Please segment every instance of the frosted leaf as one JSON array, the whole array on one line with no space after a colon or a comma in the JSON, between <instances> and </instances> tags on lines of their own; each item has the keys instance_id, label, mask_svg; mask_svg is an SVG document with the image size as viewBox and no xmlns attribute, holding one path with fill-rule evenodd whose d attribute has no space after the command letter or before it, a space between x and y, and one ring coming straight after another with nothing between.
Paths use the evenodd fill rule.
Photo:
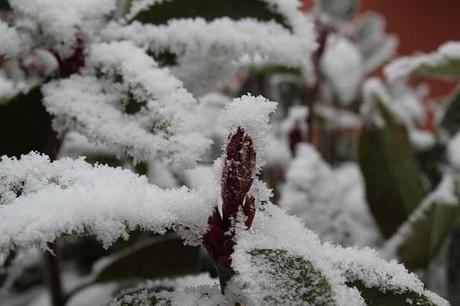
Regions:
<instances>
[{"instance_id":1,"label":"frosted leaf","mask_svg":"<svg viewBox=\"0 0 460 306\"><path fill-rule=\"evenodd\" d=\"M237 273L226 290L226 295L233 294L240 297L242 303L249 305L306 305L363 305L363 302L357 291L344 285L344 278L325 260L321 251L322 247L317 235L304 228L296 218L288 216L280 209L269 204L263 211L258 210L251 229L247 231L239 231L234 253L232 257L232 266ZM309 271L301 270L284 273L287 271L272 273L278 269L276 262L269 257L264 260L263 258L255 259L250 255L267 249L272 250L281 250L285 263L289 257L294 267L299 264L305 267L304 261L312 265L313 269ZM300 300L298 296L311 291L314 286L320 286L312 292L330 292L322 296L315 296L314 301ZM308 276L303 284L298 278ZM276 285L276 289L271 287Z\"/></svg>"},{"instance_id":2,"label":"frosted leaf","mask_svg":"<svg viewBox=\"0 0 460 306\"><path fill-rule=\"evenodd\" d=\"M391 58L395 54L398 43L396 35L389 34L385 33L385 19L380 15L373 12L369 13L365 13L362 17L358 17L353 35L354 40L362 55L364 62L364 70L366 74L372 73L376 69Z\"/></svg>"},{"instance_id":3,"label":"frosted leaf","mask_svg":"<svg viewBox=\"0 0 460 306\"><path fill-rule=\"evenodd\" d=\"M0 36L2 40L2 44L0 46L0 58L7 58L12 57L21 52L22 45L22 41L20 35L15 28L11 27L6 23L0 20Z\"/></svg>"},{"instance_id":4,"label":"frosted leaf","mask_svg":"<svg viewBox=\"0 0 460 306\"><path fill-rule=\"evenodd\" d=\"M197 306L213 306L217 305L226 306L234 305L221 293L217 282L205 274L195 276L189 276L176 279L153 281L146 282L134 288L126 290L114 298L109 304L109 306L133 306L137 305L148 306L161 305L180 306L184 305Z\"/></svg>"},{"instance_id":5,"label":"frosted leaf","mask_svg":"<svg viewBox=\"0 0 460 306\"><path fill-rule=\"evenodd\" d=\"M261 96L256 97L249 94L235 99L230 103L226 107L222 117L223 124L229 134L234 131L239 127L243 128L251 138L254 144L255 150L257 153L257 164L259 167L263 164L264 158L264 153L268 145L266 137L270 134L270 127L269 122L270 116L276 109L277 103L268 101L267 99Z\"/></svg>"},{"instance_id":6,"label":"frosted leaf","mask_svg":"<svg viewBox=\"0 0 460 306\"><path fill-rule=\"evenodd\" d=\"M184 82L185 86L197 95L201 95L215 89L230 75L234 73L239 66L251 64L272 63L295 67L304 67L308 65L308 55L315 45L312 35L296 35L274 22L265 23L250 19L245 19L236 21L228 18L221 18L208 22L200 18L190 19L170 20L166 25L153 25L136 22L123 26L112 24L104 31L103 38L111 40L117 40L128 39L140 46L147 47L155 54L160 54L165 51L171 52L177 56L176 63L171 69L172 73Z\"/></svg>"},{"instance_id":7,"label":"frosted leaf","mask_svg":"<svg viewBox=\"0 0 460 306\"><path fill-rule=\"evenodd\" d=\"M434 52L427 54L423 54L398 58L385 67L384 71L387 77L391 82L415 74L443 77L446 78L458 79L460 75L459 71L460 51L460 42L451 41L442 45Z\"/></svg>"},{"instance_id":8,"label":"frosted leaf","mask_svg":"<svg viewBox=\"0 0 460 306\"><path fill-rule=\"evenodd\" d=\"M42 37L62 55L69 55L77 40L77 36L82 35L90 35L104 24L110 13L114 11L116 6L116 0L100 0L96 1L90 0L68 0L64 1L56 0L36 0L32 1L26 0L9 0L10 4L14 11L20 19L27 23L29 29L40 29L35 35L38 37Z\"/></svg>"},{"instance_id":9,"label":"frosted leaf","mask_svg":"<svg viewBox=\"0 0 460 306\"><path fill-rule=\"evenodd\" d=\"M90 71L84 76L74 75L67 79L51 82L43 87L44 103L48 111L55 116L54 127L60 133L73 129L86 136L90 142L101 143L131 156L136 160L161 159L175 167L192 167L210 143L200 133L200 123L196 111L197 104L193 96L183 88L181 82L170 75L168 70L158 68L155 62L141 50L129 42L115 42L115 43L93 45L89 52L88 63L101 76L96 76Z\"/></svg>"},{"instance_id":10,"label":"frosted leaf","mask_svg":"<svg viewBox=\"0 0 460 306\"><path fill-rule=\"evenodd\" d=\"M345 104L350 103L354 98L356 96L358 87L364 75L363 66L363 60L359 51L356 46L349 41L336 35L332 35L327 38L326 49L323 56L322 55L320 66L322 71L333 87L339 100Z\"/></svg>"},{"instance_id":11,"label":"frosted leaf","mask_svg":"<svg viewBox=\"0 0 460 306\"><path fill-rule=\"evenodd\" d=\"M304 227L296 217L287 216L281 209L268 204L263 210L257 212L251 230L238 231L237 242L232 260L234 270L240 272L234 278L232 283L228 288L226 295L230 294L239 295L243 302L248 301L250 305L265 305L262 300L267 291L250 290L253 288L260 288L258 284L269 284L272 280L268 279L267 273L260 273L261 266L252 264L250 255L252 251L259 249L278 249L285 250L291 257L300 257L309 262L319 271L328 282L333 293L337 305L365 305L363 298L367 292L373 288L382 295L383 301L387 298L403 298L407 295L423 301L423 305L448 305L447 301L423 288L422 282L413 274L408 272L402 265L395 262L388 262L378 257L374 250L366 249L345 248L321 243L316 235ZM287 281L288 288L277 287L277 292L270 290L268 294L282 294L292 289ZM361 296L358 290L353 287L353 283L360 283L363 287L359 290L364 290ZM293 273L286 273L285 278L295 278L297 274ZM303 305L293 303L287 305ZM372 297L365 297L372 301Z\"/></svg>"},{"instance_id":12,"label":"frosted leaf","mask_svg":"<svg viewBox=\"0 0 460 306\"><path fill-rule=\"evenodd\" d=\"M207 229L207 219L215 202L216 187L210 182L203 191L191 191L186 188L164 190L154 185L148 184L146 177L137 175L127 170L99 165L93 166L81 160L62 159L51 163L47 157L33 153L19 159L3 157L0 163L0 218L4 221L0 222L0 251L4 252L17 247L44 246L63 234L93 234L107 247L120 238L127 238L129 231L137 228L163 234L167 229L176 229L191 242L196 242Z\"/></svg>"},{"instance_id":13,"label":"frosted leaf","mask_svg":"<svg viewBox=\"0 0 460 306\"><path fill-rule=\"evenodd\" d=\"M0 105L5 102L17 95L19 91L15 83L5 78L1 75L0 76Z\"/></svg>"},{"instance_id":14,"label":"frosted leaf","mask_svg":"<svg viewBox=\"0 0 460 306\"><path fill-rule=\"evenodd\" d=\"M423 88L412 88L403 82L393 83L386 85L380 80L376 78L369 78L364 84L363 89L364 103L361 110L362 114L366 117L374 118L378 121L382 119L376 119L377 103L383 103L385 107L411 130L415 129L424 118L426 111L423 102L426 92Z\"/></svg>"},{"instance_id":15,"label":"frosted leaf","mask_svg":"<svg viewBox=\"0 0 460 306\"><path fill-rule=\"evenodd\" d=\"M282 188L280 206L286 209L289 213L297 216L311 229L317 233L323 240L338 243L345 246L353 245L360 246L376 245L380 240L379 232L365 202L364 182L357 165L350 162L335 168L330 167L311 146L303 144L297 148L296 158L290 164L286 174L286 182Z\"/></svg>"}]
</instances>

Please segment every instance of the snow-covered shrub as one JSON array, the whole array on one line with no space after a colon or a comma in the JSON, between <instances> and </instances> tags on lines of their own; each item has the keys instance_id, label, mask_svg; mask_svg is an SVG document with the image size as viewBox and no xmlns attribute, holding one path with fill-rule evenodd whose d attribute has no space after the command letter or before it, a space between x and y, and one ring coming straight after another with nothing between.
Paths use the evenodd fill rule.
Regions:
<instances>
[{"instance_id":1,"label":"snow-covered shrub","mask_svg":"<svg viewBox=\"0 0 460 306\"><path fill-rule=\"evenodd\" d=\"M378 236L364 206L362 179L353 163L333 169L312 148L299 142L314 139L316 124L323 120L332 125L335 114L345 114L336 126L360 125L355 100L361 98L361 85L366 75L389 58L395 46L394 38L384 34L381 18L370 14L351 27L350 34L344 30L357 5L356 1L318 1L314 13L302 14L298 0L201 0L197 1L169 0L100 1L82 0L8 0L5 20L0 21L0 146L0 252L3 269L0 278L6 289L0 292L12 305L17 295L5 293L15 280L14 265L19 264L29 248L44 249L53 305L72 304L83 289L102 287L99 300L84 296L82 304L100 303L102 299L113 305L448 305L447 301L426 289L417 276L395 261L386 262L371 248L357 249L351 246L377 245ZM73 273L59 275L59 265L51 254L57 250L54 243L71 237L93 237L107 249L126 239L129 246L96 263L90 274L79 280ZM242 94L233 99L218 93L240 68L281 67L287 71L286 76L275 75L268 81L287 92L306 83L307 92L298 89L294 98L275 89L272 94L291 103L283 105L283 114L290 114L288 119L274 115L277 105L260 95ZM272 191L263 181L265 163L287 172L279 207L272 203ZM401 227L401 233L384 246L392 256L404 245L398 237L410 237L412 232ZM217 278L196 274L201 260L217 268ZM73 280L72 290L63 290L59 277ZM147 233L158 236L134 242L128 239ZM289 108L309 97L309 108ZM21 303L41 303L34 292ZM270 117L280 120L271 131ZM301 217L289 216L282 206ZM197 165L204 159L214 165ZM417 223L420 219L413 217L407 221ZM207 255L195 248L202 245ZM14 138L8 133L18 130ZM289 152L298 154L292 160Z\"/></svg>"}]
</instances>

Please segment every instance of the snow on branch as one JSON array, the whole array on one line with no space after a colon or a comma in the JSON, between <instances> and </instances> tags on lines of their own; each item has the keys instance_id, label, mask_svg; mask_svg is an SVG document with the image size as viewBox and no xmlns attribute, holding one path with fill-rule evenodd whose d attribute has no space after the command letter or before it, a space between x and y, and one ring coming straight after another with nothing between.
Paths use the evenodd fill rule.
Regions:
<instances>
[{"instance_id":1,"label":"snow on branch","mask_svg":"<svg viewBox=\"0 0 460 306\"><path fill-rule=\"evenodd\" d=\"M399 58L395 60L385 67L384 71L387 77L391 81L407 77L412 74L429 75L437 76L441 77L458 79L460 76L460 42L447 42L439 47L437 51L427 54L423 54L412 56L407 56Z\"/></svg>"},{"instance_id":2,"label":"snow on branch","mask_svg":"<svg viewBox=\"0 0 460 306\"><path fill-rule=\"evenodd\" d=\"M77 41L78 35L90 35L97 29L101 27L109 16L116 8L116 0L68 0L64 1L58 0L9 0L10 4L12 8L19 18L25 20L29 30L37 31L36 36L43 37L50 43L63 55L68 55ZM41 29L39 31L33 29Z\"/></svg>"},{"instance_id":3,"label":"snow on branch","mask_svg":"<svg viewBox=\"0 0 460 306\"><path fill-rule=\"evenodd\" d=\"M145 160L153 158L160 158L174 166L192 167L210 143L199 132L200 124L196 111L197 101L182 86L181 82L176 79L165 69L160 69L154 61L141 49L126 41L93 45L89 51L88 64L93 69L82 76L75 75L67 79L51 82L43 87L44 103L48 111L56 116L53 127L61 133L73 128L95 143L103 143L138 160Z\"/></svg>"},{"instance_id":4,"label":"snow on branch","mask_svg":"<svg viewBox=\"0 0 460 306\"><path fill-rule=\"evenodd\" d=\"M206 191L191 191L186 188L163 190L156 186L148 183L146 177L137 175L127 170L100 165L92 166L82 160L63 159L52 162L46 157L33 152L18 159L3 157L0 161L0 242L0 252L7 252L11 249L19 247L46 246L46 242L50 242L63 235L95 235L107 248L119 238L127 238L129 231L138 228L163 234L168 229L182 230L183 237L194 243L207 228L207 220L214 202L213 184L208 184Z\"/></svg>"},{"instance_id":5,"label":"snow on branch","mask_svg":"<svg viewBox=\"0 0 460 306\"><path fill-rule=\"evenodd\" d=\"M308 56L316 45L313 34L309 35L296 35L274 22L261 22L251 19L245 19L236 21L228 18L221 18L208 22L201 18L191 19L171 20L165 25L154 25L135 22L125 26L113 23L109 25L102 35L107 40L119 40L128 39L140 46L147 47L155 54L170 52L177 56L175 65L171 67L172 73L182 80L186 86L194 92L201 95L207 92L242 65L268 63L280 64L292 67L308 68Z\"/></svg>"}]
</instances>

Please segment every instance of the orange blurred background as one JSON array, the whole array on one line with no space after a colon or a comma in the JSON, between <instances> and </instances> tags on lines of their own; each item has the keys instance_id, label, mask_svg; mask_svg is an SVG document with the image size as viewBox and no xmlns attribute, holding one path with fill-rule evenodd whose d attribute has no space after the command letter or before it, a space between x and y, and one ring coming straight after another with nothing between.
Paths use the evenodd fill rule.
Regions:
<instances>
[{"instance_id":1,"label":"orange blurred background","mask_svg":"<svg viewBox=\"0 0 460 306\"><path fill-rule=\"evenodd\" d=\"M399 40L398 55L409 55L418 52L429 52L434 50L443 43L450 40L460 40L460 0L361 0L359 11L358 15L368 11L374 11L384 16L387 22L386 28L388 33L398 34ZM457 83L446 81L434 81L430 80L431 90L431 96L440 96L447 95ZM312 5L312 0L305 0L304 4L307 11Z\"/></svg>"}]
</instances>

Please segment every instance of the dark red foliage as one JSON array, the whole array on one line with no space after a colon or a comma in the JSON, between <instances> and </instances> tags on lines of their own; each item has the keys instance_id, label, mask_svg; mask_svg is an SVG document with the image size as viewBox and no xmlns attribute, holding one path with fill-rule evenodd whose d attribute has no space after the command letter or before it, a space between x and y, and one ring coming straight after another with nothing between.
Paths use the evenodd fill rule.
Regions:
<instances>
[{"instance_id":1,"label":"dark red foliage","mask_svg":"<svg viewBox=\"0 0 460 306\"><path fill-rule=\"evenodd\" d=\"M61 77L67 77L77 72L80 68L84 66L85 62L84 51L84 44L83 40L79 38L77 41L75 49L73 54L69 57L65 58L61 58L56 52L54 53L57 59L59 67L59 70Z\"/></svg>"},{"instance_id":2,"label":"dark red foliage","mask_svg":"<svg viewBox=\"0 0 460 306\"><path fill-rule=\"evenodd\" d=\"M222 190L222 202L223 224L226 230L230 228L231 220L236 218L239 209L243 204L245 196L249 191L253 182L254 171L255 167L256 155L251 138L239 127L236 132L229 137L226 152L223 169L221 186Z\"/></svg>"},{"instance_id":3,"label":"dark red foliage","mask_svg":"<svg viewBox=\"0 0 460 306\"><path fill-rule=\"evenodd\" d=\"M288 134L289 145L292 156L295 156L295 152L297 144L303 141L303 133L299 121L296 121L291 129Z\"/></svg>"},{"instance_id":4,"label":"dark red foliage","mask_svg":"<svg viewBox=\"0 0 460 306\"><path fill-rule=\"evenodd\" d=\"M210 255L215 261L219 267L230 267L234 244L234 234L231 228L232 222L236 220L239 211L242 211L245 217L245 225L250 229L255 215L255 198L248 194L253 182L255 169L256 155L252 140L249 135L246 134L242 128L238 128L237 131L229 136L224 158L221 186L222 208L222 218L217 208L214 209L213 213L208 219L209 229L203 238L205 247Z\"/></svg>"}]
</instances>

